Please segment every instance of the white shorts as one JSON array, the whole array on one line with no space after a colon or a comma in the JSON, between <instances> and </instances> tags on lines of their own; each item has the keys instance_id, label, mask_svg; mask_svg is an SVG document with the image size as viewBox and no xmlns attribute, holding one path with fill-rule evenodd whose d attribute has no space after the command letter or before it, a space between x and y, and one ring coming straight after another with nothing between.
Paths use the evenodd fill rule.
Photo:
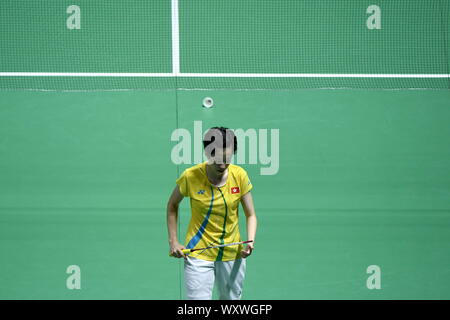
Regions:
<instances>
[{"instance_id":1,"label":"white shorts","mask_svg":"<svg viewBox=\"0 0 450 320\"><path fill-rule=\"evenodd\" d=\"M213 291L214 284L216 283L220 300L240 300L242 294L243 282L245 277L246 259L240 259L229 261L207 261L187 256L184 260L184 278L186 299L191 300L211 300Z\"/></svg>"}]
</instances>

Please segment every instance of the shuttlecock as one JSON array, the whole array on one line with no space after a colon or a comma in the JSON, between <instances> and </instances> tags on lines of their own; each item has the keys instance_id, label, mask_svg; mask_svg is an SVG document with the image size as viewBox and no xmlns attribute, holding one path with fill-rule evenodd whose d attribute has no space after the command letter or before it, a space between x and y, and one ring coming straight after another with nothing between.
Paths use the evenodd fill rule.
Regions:
<instances>
[{"instance_id":1,"label":"shuttlecock","mask_svg":"<svg viewBox=\"0 0 450 320\"><path fill-rule=\"evenodd\" d=\"M214 103L212 98L208 97L207 97L203 99L203 107L207 108L211 108L212 107Z\"/></svg>"}]
</instances>

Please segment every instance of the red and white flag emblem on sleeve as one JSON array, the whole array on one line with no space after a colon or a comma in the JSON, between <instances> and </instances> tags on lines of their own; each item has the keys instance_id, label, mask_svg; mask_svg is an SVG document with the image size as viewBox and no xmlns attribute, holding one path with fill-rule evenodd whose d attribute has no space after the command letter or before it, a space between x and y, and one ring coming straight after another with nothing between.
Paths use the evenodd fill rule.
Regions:
<instances>
[{"instance_id":1,"label":"red and white flag emblem on sleeve","mask_svg":"<svg viewBox=\"0 0 450 320\"><path fill-rule=\"evenodd\" d=\"M231 189L231 193L234 194L239 193L240 192L239 187L232 187Z\"/></svg>"}]
</instances>

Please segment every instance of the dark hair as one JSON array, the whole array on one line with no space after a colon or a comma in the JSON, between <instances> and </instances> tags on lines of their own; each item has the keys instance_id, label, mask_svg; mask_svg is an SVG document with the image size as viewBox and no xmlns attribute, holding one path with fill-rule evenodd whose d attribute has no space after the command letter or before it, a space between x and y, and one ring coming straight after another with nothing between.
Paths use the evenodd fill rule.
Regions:
<instances>
[{"instance_id":1,"label":"dark hair","mask_svg":"<svg viewBox=\"0 0 450 320\"><path fill-rule=\"evenodd\" d=\"M228 128L222 127L211 127L207 132L203 140L203 145L204 149L213 142L216 148L222 148L233 147L233 154L235 154L237 149L237 139L233 131ZM215 141L218 135L222 136L222 141ZM210 155L214 156L214 149Z\"/></svg>"}]
</instances>

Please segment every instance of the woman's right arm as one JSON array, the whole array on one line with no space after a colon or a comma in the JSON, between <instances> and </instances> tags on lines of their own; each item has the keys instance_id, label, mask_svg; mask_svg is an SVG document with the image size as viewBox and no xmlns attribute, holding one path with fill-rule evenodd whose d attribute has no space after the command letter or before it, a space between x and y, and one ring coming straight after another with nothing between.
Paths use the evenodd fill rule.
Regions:
<instances>
[{"instance_id":1,"label":"woman's right arm","mask_svg":"<svg viewBox=\"0 0 450 320\"><path fill-rule=\"evenodd\" d=\"M171 195L167 204L167 223L169 240L170 254L175 257L180 258L185 257L181 250L185 247L178 242L177 229L177 224L179 203L183 200L183 196L180 192L178 184L174 189Z\"/></svg>"}]
</instances>

